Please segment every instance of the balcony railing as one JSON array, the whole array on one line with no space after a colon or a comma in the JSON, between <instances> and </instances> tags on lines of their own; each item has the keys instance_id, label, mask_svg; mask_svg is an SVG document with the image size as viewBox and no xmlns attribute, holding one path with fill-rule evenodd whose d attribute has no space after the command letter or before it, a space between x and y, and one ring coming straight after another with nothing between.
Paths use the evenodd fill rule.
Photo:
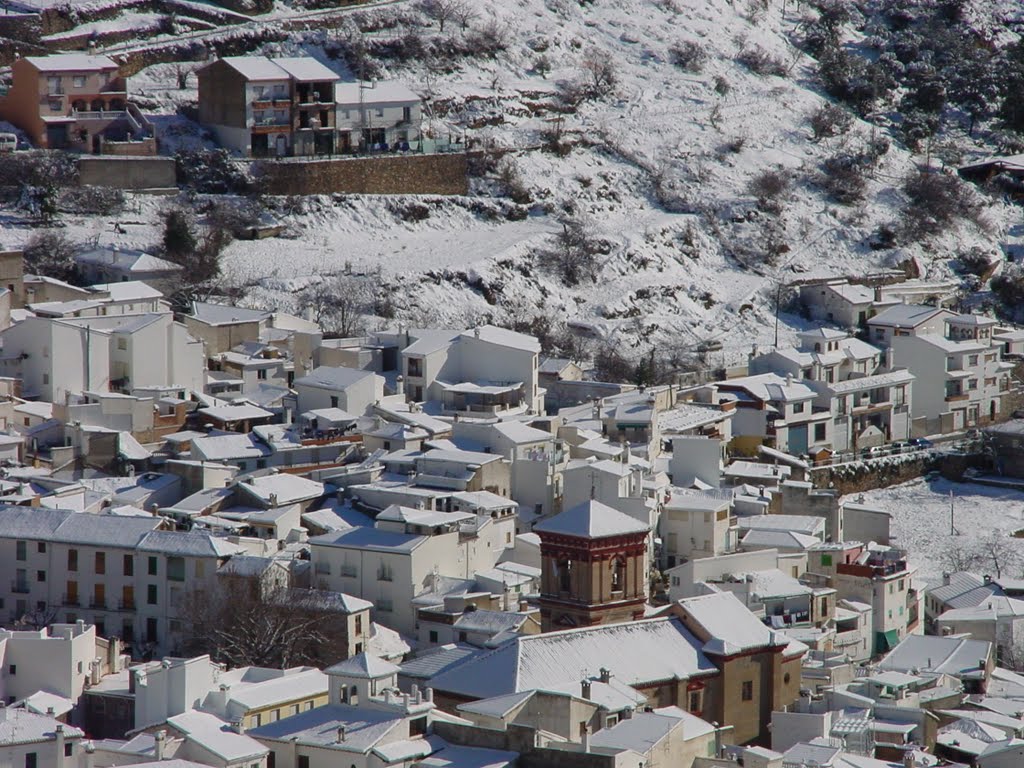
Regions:
<instances>
[{"instance_id":1,"label":"balcony railing","mask_svg":"<svg viewBox=\"0 0 1024 768\"><path fill-rule=\"evenodd\" d=\"M119 610L135 610L136 604L134 599L123 599L118 602L118 606Z\"/></svg>"},{"instance_id":2,"label":"balcony railing","mask_svg":"<svg viewBox=\"0 0 1024 768\"><path fill-rule=\"evenodd\" d=\"M80 606L80 597L76 594L64 594L62 598L62 604L65 606Z\"/></svg>"},{"instance_id":3,"label":"balcony railing","mask_svg":"<svg viewBox=\"0 0 1024 768\"><path fill-rule=\"evenodd\" d=\"M93 597L89 602L89 607L93 609L102 610L107 610L107 604L105 599Z\"/></svg>"},{"instance_id":4,"label":"balcony railing","mask_svg":"<svg viewBox=\"0 0 1024 768\"><path fill-rule=\"evenodd\" d=\"M11 589L12 593L19 594L27 594L31 591L28 582L15 580L11 584Z\"/></svg>"},{"instance_id":5,"label":"balcony railing","mask_svg":"<svg viewBox=\"0 0 1024 768\"><path fill-rule=\"evenodd\" d=\"M948 394L945 398L945 402L950 402L965 401L969 399L969 395L966 393L954 393L952 394Z\"/></svg>"}]
</instances>

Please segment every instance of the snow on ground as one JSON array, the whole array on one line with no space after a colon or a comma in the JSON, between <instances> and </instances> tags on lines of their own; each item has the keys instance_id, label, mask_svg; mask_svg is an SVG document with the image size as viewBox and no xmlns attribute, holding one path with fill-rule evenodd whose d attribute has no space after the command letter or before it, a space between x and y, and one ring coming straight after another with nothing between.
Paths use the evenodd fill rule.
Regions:
<instances>
[{"instance_id":1,"label":"snow on ground","mask_svg":"<svg viewBox=\"0 0 1024 768\"><path fill-rule=\"evenodd\" d=\"M416 62L393 64L380 76L400 79L430 97L437 112L426 125L439 136L451 132L510 151L507 157L533 198L529 217L516 222L471 211L479 196L433 204L427 220L407 222L400 211L412 198L326 197L313 202L305 213L280 214L291 238L231 244L224 262L232 282L250 285L249 303L276 307L291 303L297 281L348 267L381 273L393 293L399 320L428 310L439 323L542 317L583 323L628 352L645 353L655 344L694 348L702 340L723 342L723 362L743 361L752 343L771 344L775 332L771 298L779 285L799 278L870 272L913 256L922 257L930 277L948 277L951 256L978 243L991 249L1005 228L1010 209L995 204L989 212L993 235L963 226L928 244L897 251L871 251L866 235L899 216L900 183L916 159L894 143L870 183L868 200L855 208L832 204L812 181L822 161L843 146L869 137L873 128L857 121L850 135L812 143L805 116L824 102L813 86L813 63L790 44L789 34L801 19L775 5L759 19L746 18L740 4L717 0L696 3L640 0L581 5L571 0L475 0L477 28L493 21L510 42L495 58L456 60L451 70ZM130 88L153 118L168 150L210 144L201 129L173 112L196 101L196 78L178 90L175 65L160 64L131 77ZM595 279L571 286L539 261L567 210L585 219L593 233L611 244ZM759 210L746 187L755 173L779 167L789 169L797 180L777 224L785 248L774 265L754 258L744 266L732 255L738 243L764 247L763 225L774 217ZM611 61L617 81L607 97L583 103L575 113L555 110L558 87L581 77L587 57ZM348 77L343 64L325 56L336 35L314 31L262 49L272 55L312 54ZM738 53L756 45L787 65L787 76L756 76L735 61ZM141 202L126 239L158 240L158 211L169 201ZM700 42L710 55L701 73L683 72L671 62L671 46L684 41ZM543 132L557 123L575 148L564 157L542 150ZM109 222L78 220L68 228L112 242ZM669 212L655 196L655 176L677 199ZM802 321L784 314L781 341L789 342ZM534 67L542 51L553 69L544 77ZM992 17L1006 0L978 0ZM412 3L366 14L412 13ZM5 240L23 240L21 231L2 235ZM449 26L445 35L467 34Z\"/></svg>"},{"instance_id":2,"label":"snow on ground","mask_svg":"<svg viewBox=\"0 0 1024 768\"><path fill-rule=\"evenodd\" d=\"M892 515L893 544L907 550L909 562L918 567L918 577L929 583L940 581L942 573L949 570L947 553L951 548L968 549L982 541L994 531L1006 534L1006 542L1016 553L1019 564L1012 575L1016 577L1024 564L1024 540L1009 535L1024 528L1024 492L1008 489L953 482L942 479L931 481L919 479L900 485L863 493L864 501L887 511ZM950 536L950 495L952 491L954 526L960 535ZM844 498L854 500L858 495Z\"/></svg>"}]
</instances>

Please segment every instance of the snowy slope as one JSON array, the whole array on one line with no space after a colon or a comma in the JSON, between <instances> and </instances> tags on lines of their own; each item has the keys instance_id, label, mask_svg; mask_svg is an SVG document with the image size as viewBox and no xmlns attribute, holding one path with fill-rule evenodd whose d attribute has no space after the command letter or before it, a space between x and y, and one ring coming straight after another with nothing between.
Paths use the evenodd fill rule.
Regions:
<instances>
[{"instance_id":1,"label":"snowy slope","mask_svg":"<svg viewBox=\"0 0 1024 768\"><path fill-rule=\"evenodd\" d=\"M713 338L724 342L724 361L742 360L752 343L770 344L775 331L771 299L780 283L815 276L865 273L919 255L933 276L946 275L955 252L976 245L995 248L1011 212L996 204L988 210L989 233L968 224L934 239L927 247L872 251L865 241L879 226L896 220L903 199L898 187L917 159L893 143L870 182L866 203L853 207L834 204L812 181L822 161L843 146L864 140L881 130L857 121L849 134L813 143L806 117L824 101L815 89L812 62L789 43L802 18L774 3L767 13L748 17L747 4L720 0L602 0L585 6L573 0L473 0L477 14L466 33L450 22L443 35L457 37L493 25L509 43L495 58L457 59L453 68L383 61L382 77L401 79L432 99L436 113L427 126L438 135L455 131L482 145L501 148L533 201L528 218L508 221L509 202L485 203L497 213L483 216L475 199L428 201L431 217L411 224L402 219L402 199L324 198L311 203L304 214L286 214L292 240L232 244L225 261L233 283L248 286L248 303L290 307L296 286L350 265L357 271L376 271L393 292L400 319L457 325L543 316L582 323L629 352L644 353L655 343L686 349ZM610 245L595 279L571 287L539 263L538 252L549 249L567 209ZM611 61L617 82L605 98L583 103L574 114L558 109L558 88L581 77L587 58ZM786 168L795 178L793 191L778 217L758 211L747 184L760 170ZM164 110L195 98L194 79L186 91L176 91L172 66L158 64L134 77L132 87ZM311 53L349 77L343 64L326 57L343 34L320 30L265 48L269 55ZM154 240L157 203L143 201L128 235L113 237L102 223L81 222L87 232L135 246ZM366 20L403 14L406 21L373 37L442 34L405 2L394 7L360 12ZM701 73L684 72L670 61L670 47L684 41L700 42L710 56ZM738 53L757 47L785 64L785 76L758 76L735 61ZM770 224L783 251L775 263L738 263L731 252L762 248ZM978 0L978 18L999 31L1006 0ZM565 157L543 150L543 133L557 125L574 149ZM782 340L789 339L800 318L783 316ZM544 77L535 70L541 50L552 68ZM473 186L477 195L501 186L494 181ZM657 181L672 203L659 202ZM10 231L8 242L28 235Z\"/></svg>"}]
</instances>

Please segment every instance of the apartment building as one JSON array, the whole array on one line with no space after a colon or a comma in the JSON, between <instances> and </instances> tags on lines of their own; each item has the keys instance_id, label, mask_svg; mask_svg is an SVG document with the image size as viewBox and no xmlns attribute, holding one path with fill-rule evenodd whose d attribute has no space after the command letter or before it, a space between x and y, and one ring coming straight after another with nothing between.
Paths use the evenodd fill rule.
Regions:
<instances>
[{"instance_id":1,"label":"apartment building","mask_svg":"<svg viewBox=\"0 0 1024 768\"><path fill-rule=\"evenodd\" d=\"M336 110L334 89L339 76L310 57L270 58L255 56L222 57L197 72L199 95L199 121L211 129L222 146L245 156L271 157L331 155L335 152L335 130Z\"/></svg>"},{"instance_id":2,"label":"apartment building","mask_svg":"<svg viewBox=\"0 0 1024 768\"><path fill-rule=\"evenodd\" d=\"M695 492L674 488L662 507L659 523L659 531L662 542L661 559L661 568L670 569L687 560L710 557L736 551L739 537L736 518L732 511L732 494L728 492Z\"/></svg>"},{"instance_id":3,"label":"apartment building","mask_svg":"<svg viewBox=\"0 0 1024 768\"><path fill-rule=\"evenodd\" d=\"M231 555L243 553L242 548L206 534L162 531L160 518L95 515L40 508L9 507L0 510L0 584L8 585L0 612L6 624L30 614L74 624L80 617L91 621L99 635L120 637L137 650L150 649L162 653L172 648L183 631L184 597L198 590L212 588L218 567Z\"/></svg>"},{"instance_id":4,"label":"apartment building","mask_svg":"<svg viewBox=\"0 0 1024 768\"><path fill-rule=\"evenodd\" d=\"M375 338L378 343L398 346L401 351L400 371L403 376L406 398L412 402L437 401L445 414L482 415L543 413L543 391L538 384L538 361L540 345L533 337L486 324L470 331L415 330L378 334Z\"/></svg>"},{"instance_id":5,"label":"apartment building","mask_svg":"<svg viewBox=\"0 0 1024 768\"><path fill-rule=\"evenodd\" d=\"M337 111L338 151L342 153L353 151L405 151L418 149L421 138L422 102L420 96L402 84L394 81L338 83L335 87L335 99Z\"/></svg>"},{"instance_id":6,"label":"apartment building","mask_svg":"<svg viewBox=\"0 0 1024 768\"><path fill-rule=\"evenodd\" d=\"M30 317L0 333L3 345L0 369L6 375L22 378L24 394L54 403L85 391L99 392L114 391L128 392L137 387L166 386L201 392L205 381L205 360L202 344L190 336L183 325L175 322L170 313L149 313L140 315L70 318Z\"/></svg>"},{"instance_id":7,"label":"apartment building","mask_svg":"<svg viewBox=\"0 0 1024 768\"><path fill-rule=\"evenodd\" d=\"M157 147L152 125L128 99L127 79L119 74L118 65L108 57L75 53L47 56L30 56L17 59L12 67L13 84L9 92L0 102L0 117L24 131L36 146L49 149L65 149L94 154L108 153L140 155L156 155Z\"/></svg>"},{"instance_id":8,"label":"apartment building","mask_svg":"<svg viewBox=\"0 0 1024 768\"><path fill-rule=\"evenodd\" d=\"M832 422L830 410L814 404L818 393L804 382L791 375L781 376L773 372L723 381L707 387L701 397L720 404L724 401L734 402L736 411L732 420L733 448L740 453L753 453L759 445L765 444L787 453L798 455L817 452L832 446Z\"/></svg>"},{"instance_id":9,"label":"apartment building","mask_svg":"<svg viewBox=\"0 0 1024 768\"><path fill-rule=\"evenodd\" d=\"M1002 345L992 342L996 321L976 315L959 315L943 310L930 309L927 319L914 323L912 318L919 317L911 307L900 306L881 314L868 323L873 333L880 331L888 335L895 364L908 370L914 377L911 414L916 435L962 430L998 419L1004 411L1003 400L1009 391L1011 363L1002 359ZM903 313L912 317L904 325L897 322Z\"/></svg>"},{"instance_id":10,"label":"apartment building","mask_svg":"<svg viewBox=\"0 0 1024 768\"><path fill-rule=\"evenodd\" d=\"M913 579L917 569L908 565L905 551L890 547L873 545L866 548L850 563L847 558L837 559L826 565L824 556L814 570L830 575L829 583L836 589L839 598L871 605L873 640L873 656L893 648L904 638L912 634L922 634L924 628L923 593L914 586Z\"/></svg>"}]
</instances>

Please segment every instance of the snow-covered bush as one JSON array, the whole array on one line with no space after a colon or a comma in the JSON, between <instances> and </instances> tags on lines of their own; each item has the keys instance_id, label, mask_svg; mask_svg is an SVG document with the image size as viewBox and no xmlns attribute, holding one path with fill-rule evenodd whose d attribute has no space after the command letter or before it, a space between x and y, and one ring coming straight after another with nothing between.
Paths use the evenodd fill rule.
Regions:
<instances>
[{"instance_id":1,"label":"snow-covered bush","mask_svg":"<svg viewBox=\"0 0 1024 768\"><path fill-rule=\"evenodd\" d=\"M845 134L851 128L853 117L849 111L837 105L826 103L811 113L808 119L814 140L819 141L825 138L833 137Z\"/></svg>"},{"instance_id":2,"label":"snow-covered bush","mask_svg":"<svg viewBox=\"0 0 1024 768\"><path fill-rule=\"evenodd\" d=\"M669 50L669 60L676 66L685 71L698 74L703 68L708 59L708 54L704 47L699 43L691 41L683 41L672 46Z\"/></svg>"}]
</instances>

